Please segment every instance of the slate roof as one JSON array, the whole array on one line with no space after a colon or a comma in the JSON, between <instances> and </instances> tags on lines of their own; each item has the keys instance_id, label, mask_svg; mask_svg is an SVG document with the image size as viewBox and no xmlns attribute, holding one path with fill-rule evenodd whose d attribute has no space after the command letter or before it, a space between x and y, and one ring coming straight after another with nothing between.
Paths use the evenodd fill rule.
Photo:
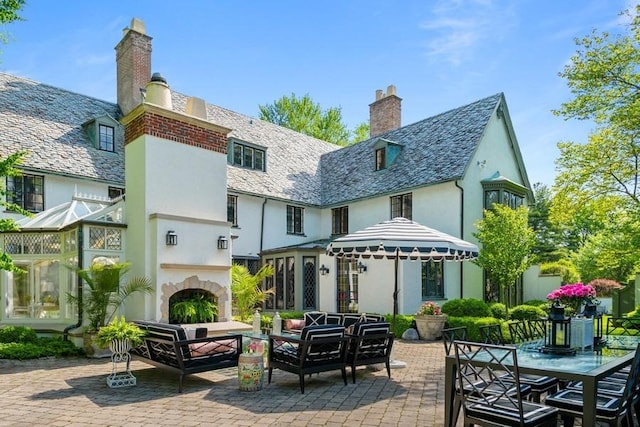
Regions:
<instances>
[{"instance_id":1,"label":"slate roof","mask_svg":"<svg viewBox=\"0 0 640 427\"><path fill-rule=\"evenodd\" d=\"M228 138L250 143L266 148L266 173L230 165L227 166L228 189L233 192L247 193L294 201L302 204L321 205L321 178L319 174L320 155L339 149L336 145L308 136L274 124L231 111L215 105L207 104L207 120L233 130L228 134ZM185 112L187 96L172 91L172 104L175 111Z\"/></svg>"},{"instance_id":2,"label":"slate roof","mask_svg":"<svg viewBox=\"0 0 640 427\"><path fill-rule=\"evenodd\" d=\"M400 128L351 146L343 148L258 119L231 111L215 105L207 104L208 121L232 129L228 138L265 147L267 173L227 165L229 191L270 197L314 206L330 206L388 193L396 193L418 187L462 178L466 167L480 140L491 114L504 99L501 93ZM107 114L118 120L121 115L118 105L0 72L0 156L4 157L21 149L30 150L24 162L25 168L98 180L120 185L124 185L124 154L122 134L117 138L116 153L98 150L88 138L81 125L91 119ZM374 146L380 138L402 145L401 153L386 170L374 171ZM184 112L187 99L185 95L172 91L173 110Z\"/></svg>"},{"instance_id":3,"label":"slate roof","mask_svg":"<svg viewBox=\"0 0 640 427\"><path fill-rule=\"evenodd\" d=\"M28 150L23 165L26 169L43 170L56 174L61 174L92 179L120 185L124 185L124 155L122 130L121 128L114 153L97 149L87 136L81 125L89 120L108 114L117 120L121 117L118 105L4 73L0 73L0 156L5 157L21 150Z\"/></svg>"},{"instance_id":4,"label":"slate roof","mask_svg":"<svg viewBox=\"0 0 640 427\"><path fill-rule=\"evenodd\" d=\"M418 187L430 185L462 178L470 159L482 137L488 121L494 111L504 99L504 94L500 93L377 136L366 141L324 155L321 160L322 188L322 205L334 205L389 193L396 193ZM395 142L402 146L401 152L389 167L379 171L375 170L374 146L379 139Z\"/></svg>"}]
</instances>

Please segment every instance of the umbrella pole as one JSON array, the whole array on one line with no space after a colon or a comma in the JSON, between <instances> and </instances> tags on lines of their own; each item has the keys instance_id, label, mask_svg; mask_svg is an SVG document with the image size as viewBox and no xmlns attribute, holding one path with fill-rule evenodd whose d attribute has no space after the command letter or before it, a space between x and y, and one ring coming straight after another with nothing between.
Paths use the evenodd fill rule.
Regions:
<instances>
[{"instance_id":1,"label":"umbrella pole","mask_svg":"<svg viewBox=\"0 0 640 427\"><path fill-rule=\"evenodd\" d=\"M394 269L395 277L394 281L393 304L392 327L393 332L395 333L396 325L396 316L398 313L398 272L399 254L399 250L397 247L395 252ZM394 351L393 346L390 357L390 367L395 369L400 368L404 368L407 366L406 362L395 360L394 355L393 356Z\"/></svg>"}]
</instances>

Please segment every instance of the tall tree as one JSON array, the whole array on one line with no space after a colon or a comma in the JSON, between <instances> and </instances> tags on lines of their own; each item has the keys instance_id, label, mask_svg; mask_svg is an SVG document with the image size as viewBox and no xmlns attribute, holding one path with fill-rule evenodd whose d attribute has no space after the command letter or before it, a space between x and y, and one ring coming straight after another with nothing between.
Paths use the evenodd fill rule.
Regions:
<instances>
[{"instance_id":1,"label":"tall tree","mask_svg":"<svg viewBox=\"0 0 640 427\"><path fill-rule=\"evenodd\" d=\"M533 230L529 227L527 208L523 206L515 209L499 204L494 204L492 210L487 210L483 219L477 221L475 225L478 231L473 234L482 245L476 264L485 269L490 282L499 286L502 295L500 299L509 307L510 300L504 297L508 288L514 286L517 280L531 264L532 260L531 251L535 243L535 236Z\"/></svg>"},{"instance_id":2,"label":"tall tree","mask_svg":"<svg viewBox=\"0 0 640 427\"><path fill-rule=\"evenodd\" d=\"M260 114L260 119L282 126L337 145L347 145L368 138L368 124L364 123L357 126L353 133L349 131L343 122L341 109L333 107L323 111L320 105L312 100L308 94L298 98L293 92L290 97L284 96L273 103L259 106Z\"/></svg>"},{"instance_id":3,"label":"tall tree","mask_svg":"<svg viewBox=\"0 0 640 427\"><path fill-rule=\"evenodd\" d=\"M562 240L562 234L560 228L550 220L550 211L552 198L550 190L547 186L541 183L535 183L533 188L535 202L529 207L528 218L528 222L535 234L535 244L532 249L533 254L537 263L556 261L567 255L566 250L566 246Z\"/></svg>"},{"instance_id":4,"label":"tall tree","mask_svg":"<svg viewBox=\"0 0 640 427\"><path fill-rule=\"evenodd\" d=\"M630 19L626 34L613 36L606 32L599 33L595 29L591 35L575 41L579 49L572 57L569 63L559 75L566 79L574 98L564 104L556 113L568 118L593 119L599 123L615 124L623 128L637 132L640 128L640 75L637 71L640 64L640 17L637 13L640 9L638 4L635 16L629 11L625 11L620 14Z\"/></svg>"},{"instance_id":5,"label":"tall tree","mask_svg":"<svg viewBox=\"0 0 640 427\"><path fill-rule=\"evenodd\" d=\"M4 178L8 176L16 176L21 175L17 165L21 163L22 159L26 153L24 152L19 152L4 158L0 158L0 204L4 209L25 215L30 215L30 213L22 209L21 207L6 201L9 195L3 183L5 182ZM14 264L12 258L5 252L0 253L0 270L15 271L20 271ZM17 231L18 227L15 221L10 218L0 219L0 231L4 232L9 231Z\"/></svg>"}]
</instances>

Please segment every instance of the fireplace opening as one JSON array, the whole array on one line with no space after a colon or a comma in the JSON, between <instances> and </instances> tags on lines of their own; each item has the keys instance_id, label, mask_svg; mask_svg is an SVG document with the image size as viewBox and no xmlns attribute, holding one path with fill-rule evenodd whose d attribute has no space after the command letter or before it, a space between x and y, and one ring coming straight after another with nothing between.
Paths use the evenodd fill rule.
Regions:
<instances>
[{"instance_id":1,"label":"fireplace opening","mask_svg":"<svg viewBox=\"0 0 640 427\"><path fill-rule=\"evenodd\" d=\"M176 324L207 323L216 322L218 318L218 307L216 295L204 289L191 289L179 290L169 298L169 323Z\"/></svg>"}]
</instances>

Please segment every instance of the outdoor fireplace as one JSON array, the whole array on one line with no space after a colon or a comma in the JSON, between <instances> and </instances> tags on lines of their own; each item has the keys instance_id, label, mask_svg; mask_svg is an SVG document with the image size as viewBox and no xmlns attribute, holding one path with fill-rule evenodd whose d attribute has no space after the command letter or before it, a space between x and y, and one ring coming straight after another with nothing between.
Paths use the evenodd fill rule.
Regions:
<instances>
[{"instance_id":1,"label":"outdoor fireplace","mask_svg":"<svg viewBox=\"0 0 640 427\"><path fill-rule=\"evenodd\" d=\"M192 276L179 283L166 283L161 286L160 305L161 322L170 322L170 307L172 302L180 299L184 294L191 294L210 295L214 303L217 307L217 314L216 318L218 322L230 320L225 317L226 308L229 303L226 289L217 283L210 281L201 280L196 276Z\"/></svg>"}]
</instances>

